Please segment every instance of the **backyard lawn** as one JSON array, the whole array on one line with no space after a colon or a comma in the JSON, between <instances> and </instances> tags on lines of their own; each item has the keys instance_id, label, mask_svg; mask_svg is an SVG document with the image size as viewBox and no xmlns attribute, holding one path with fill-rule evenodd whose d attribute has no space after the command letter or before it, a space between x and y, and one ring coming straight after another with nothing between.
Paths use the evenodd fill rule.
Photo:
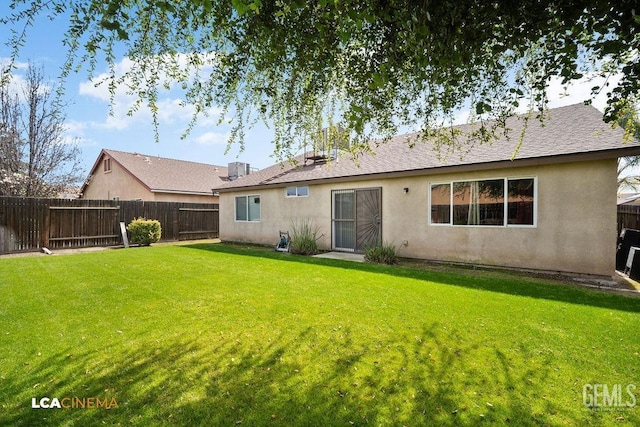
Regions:
<instances>
[{"instance_id":1,"label":"backyard lawn","mask_svg":"<svg viewBox=\"0 0 640 427\"><path fill-rule=\"evenodd\" d=\"M276 426L405 425L640 425L640 409L634 404L640 396L640 299L549 283L521 275L476 271L428 271L418 268L382 266L294 256L257 248L212 244L121 249L65 256L0 258L0 425L272 425ZM64 402L66 406L108 401L110 407L36 409L44 397Z\"/></svg>"}]
</instances>

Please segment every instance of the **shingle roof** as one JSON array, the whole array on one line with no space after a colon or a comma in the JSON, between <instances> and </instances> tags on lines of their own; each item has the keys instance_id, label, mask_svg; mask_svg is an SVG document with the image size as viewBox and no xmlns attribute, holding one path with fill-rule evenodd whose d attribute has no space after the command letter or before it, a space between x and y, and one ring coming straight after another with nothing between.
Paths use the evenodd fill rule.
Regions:
<instances>
[{"instance_id":1,"label":"shingle roof","mask_svg":"<svg viewBox=\"0 0 640 427\"><path fill-rule=\"evenodd\" d=\"M549 110L542 123L534 117L530 118L522 142L520 137L524 124L524 116L513 117L507 121L508 137L503 137L492 143L469 142L468 134L478 125L468 124L454 127L461 133L457 140L463 143L457 151L445 146L439 152L432 143L418 141L419 134L415 133L398 136L376 147L375 154L365 154L356 162L346 156L327 163L305 164L303 155L297 157L298 165L288 164L277 164L220 186L216 190L223 191L244 188L329 180L365 179L373 175L437 173L452 168L464 168L479 169L498 166L501 162L508 168L527 164L579 160L581 155L612 158L624 155L640 154L640 141L633 141L623 145L623 130L619 128L614 129L602 120L603 116L595 107L576 104Z\"/></svg>"},{"instance_id":2,"label":"shingle roof","mask_svg":"<svg viewBox=\"0 0 640 427\"><path fill-rule=\"evenodd\" d=\"M626 194L622 193L624 194L618 194L617 201L617 205L629 204L633 204L635 202L639 199L640 199L640 194L638 193Z\"/></svg>"},{"instance_id":3,"label":"shingle roof","mask_svg":"<svg viewBox=\"0 0 640 427\"><path fill-rule=\"evenodd\" d=\"M137 179L152 192L167 192L212 194L212 189L223 184L227 178L227 167L140 154L104 149L98 159L97 166L104 154L109 156Z\"/></svg>"}]
</instances>

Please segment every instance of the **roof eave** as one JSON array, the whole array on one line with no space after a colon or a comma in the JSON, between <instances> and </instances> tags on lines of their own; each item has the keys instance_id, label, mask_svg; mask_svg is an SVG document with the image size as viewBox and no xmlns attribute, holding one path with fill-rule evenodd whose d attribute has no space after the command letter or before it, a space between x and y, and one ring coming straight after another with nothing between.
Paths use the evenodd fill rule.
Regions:
<instances>
[{"instance_id":1,"label":"roof eave","mask_svg":"<svg viewBox=\"0 0 640 427\"><path fill-rule=\"evenodd\" d=\"M158 189L151 189L150 191L153 193L166 193L173 194L194 195L204 195L213 196L213 191L204 192L194 191L180 190Z\"/></svg>"}]
</instances>

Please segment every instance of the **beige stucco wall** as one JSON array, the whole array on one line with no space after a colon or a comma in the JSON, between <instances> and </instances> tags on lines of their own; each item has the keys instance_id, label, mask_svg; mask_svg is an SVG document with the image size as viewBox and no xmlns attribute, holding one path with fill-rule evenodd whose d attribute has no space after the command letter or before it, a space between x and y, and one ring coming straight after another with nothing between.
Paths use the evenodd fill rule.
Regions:
<instances>
[{"instance_id":1,"label":"beige stucco wall","mask_svg":"<svg viewBox=\"0 0 640 427\"><path fill-rule=\"evenodd\" d=\"M113 160L111 162L111 171L107 172L103 172L103 164L101 160L83 193L82 198L89 199L110 200L117 197L122 200L138 199L147 200L153 200L153 194L149 191Z\"/></svg>"},{"instance_id":2,"label":"beige stucco wall","mask_svg":"<svg viewBox=\"0 0 640 427\"><path fill-rule=\"evenodd\" d=\"M323 249L331 249L331 190L354 188L382 187L382 226L383 240L397 244L400 256L445 261L455 261L533 269L562 271L601 275L613 275L615 266L616 222L616 159L595 161L426 176L310 186L309 198L285 198L285 188L270 189L237 194L259 194L261 198L261 222L235 222L234 217L234 194L225 193L221 195L220 210L220 236L224 240L274 244L277 239L279 229L290 229L292 220L299 218L311 218L325 235L319 242ZM537 181L537 225L533 227L445 226L428 224L428 196L430 184L459 180L498 178L506 177L535 177Z\"/></svg>"},{"instance_id":3,"label":"beige stucco wall","mask_svg":"<svg viewBox=\"0 0 640 427\"><path fill-rule=\"evenodd\" d=\"M285 197L285 188L274 188L266 190L220 194L220 237L224 240L247 242L262 244L273 244L277 242L280 230L292 231L293 224L302 219L310 219L319 229L319 234L324 236L317 241L322 249L331 249L331 189L336 187L323 185L325 186L310 186L308 197ZM261 221L235 222L235 196L260 195Z\"/></svg>"},{"instance_id":4,"label":"beige stucco wall","mask_svg":"<svg viewBox=\"0 0 640 427\"><path fill-rule=\"evenodd\" d=\"M154 198L150 200L159 201L173 202L196 203L218 203L220 197L211 195L194 195L186 194L166 193L156 192L152 193Z\"/></svg>"},{"instance_id":5,"label":"beige stucco wall","mask_svg":"<svg viewBox=\"0 0 640 427\"><path fill-rule=\"evenodd\" d=\"M118 163L112 160L111 163L111 171L104 172L102 161L99 164L88 186L86 187L82 196L83 199L111 200L115 198L122 200L140 199L146 201L159 201L174 202L197 203L218 203L219 197L211 195L197 195L170 193L151 192L128 172L121 167Z\"/></svg>"}]
</instances>

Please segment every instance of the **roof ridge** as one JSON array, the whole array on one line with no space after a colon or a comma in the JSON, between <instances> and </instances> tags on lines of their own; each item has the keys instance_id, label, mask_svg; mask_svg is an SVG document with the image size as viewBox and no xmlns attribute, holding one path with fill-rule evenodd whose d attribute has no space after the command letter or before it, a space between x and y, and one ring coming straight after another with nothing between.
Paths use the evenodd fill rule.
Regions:
<instances>
[{"instance_id":1,"label":"roof ridge","mask_svg":"<svg viewBox=\"0 0 640 427\"><path fill-rule=\"evenodd\" d=\"M211 166L219 168L223 168L227 169L229 166L225 166L208 163L179 159L172 158L146 154L137 152L128 152L119 150L109 149L104 148L103 151L108 152L112 152L130 155L134 156L138 155L150 158L156 158L166 160L182 162L194 164L198 164L207 166Z\"/></svg>"}]
</instances>

